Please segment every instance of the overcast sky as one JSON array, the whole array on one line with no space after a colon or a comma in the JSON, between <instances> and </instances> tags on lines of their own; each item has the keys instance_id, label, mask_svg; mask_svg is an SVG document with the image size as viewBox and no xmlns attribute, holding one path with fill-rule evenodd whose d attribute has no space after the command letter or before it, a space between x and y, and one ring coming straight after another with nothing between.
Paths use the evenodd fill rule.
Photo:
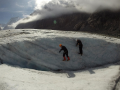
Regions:
<instances>
[{"instance_id":1,"label":"overcast sky","mask_svg":"<svg viewBox=\"0 0 120 90\"><path fill-rule=\"evenodd\" d=\"M120 0L0 0L0 23L6 23L13 17L18 17L22 18L25 17L30 14L35 10L38 9L42 11L40 12L44 12L44 14L42 13L41 17L42 16L48 16L52 14L55 15L55 14L59 14L73 11L77 10L80 11L84 11L93 12L100 7L105 8L111 8L116 9L120 8ZM52 12L47 10L45 10L44 5L46 5L50 10L51 8ZM36 18L35 16L34 20ZM38 20L38 17L37 18Z\"/></svg>"}]
</instances>

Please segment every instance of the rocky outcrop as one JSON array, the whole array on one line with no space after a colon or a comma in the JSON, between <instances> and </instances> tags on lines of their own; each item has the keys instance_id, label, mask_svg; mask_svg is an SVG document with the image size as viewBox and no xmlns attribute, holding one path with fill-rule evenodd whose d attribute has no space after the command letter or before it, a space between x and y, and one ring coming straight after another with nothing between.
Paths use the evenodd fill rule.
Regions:
<instances>
[{"instance_id":1,"label":"rocky outcrop","mask_svg":"<svg viewBox=\"0 0 120 90\"><path fill-rule=\"evenodd\" d=\"M48 18L44 19L31 22L26 23L22 23L16 26L16 29L30 28L39 29L50 29L61 30L78 31L82 31L94 33L102 34L118 37L120 37L120 9L119 11L115 11L106 10L102 11L96 12L92 14L84 13L76 13L65 15L64 15L57 17ZM57 22L55 23L54 24L54 19Z\"/></svg>"},{"instance_id":2,"label":"rocky outcrop","mask_svg":"<svg viewBox=\"0 0 120 90\"><path fill-rule=\"evenodd\" d=\"M114 12L106 10L107 11L97 12L93 14L88 18L87 22L90 28L92 28L93 32L104 34L113 36L120 37L120 16L119 18L120 14L120 11L114 11Z\"/></svg>"},{"instance_id":3,"label":"rocky outcrop","mask_svg":"<svg viewBox=\"0 0 120 90\"><path fill-rule=\"evenodd\" d=\"M16 29L23 28L28 28L43 29L49 29L64 30L75 30L79 27L77 26L82 23L88 19L90 15L85 13L73 13L75 14L64 15L57 17L48 18L44 19L31 22L27 23L22 23L17 26L16 25ZM55 25L54 21L55 19L56 23Z\"/></svg>"}]
</instances>

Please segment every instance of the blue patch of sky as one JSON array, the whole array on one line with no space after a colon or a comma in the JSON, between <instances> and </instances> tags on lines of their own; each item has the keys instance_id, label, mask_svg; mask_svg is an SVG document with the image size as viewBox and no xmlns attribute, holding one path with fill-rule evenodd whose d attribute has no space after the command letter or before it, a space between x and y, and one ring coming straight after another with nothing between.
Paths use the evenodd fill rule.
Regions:
<instances>
[{"instance_id":1,"label":"blue patch of sky","mask_svg":"<svg viewBox=\"0 0 120 90\"><path fill-rule=\"evenodd\" d=\"M4 23L5 24L13 17L18 17L22 18L24 16L22 15L27 15L31 14L34 10L35 4L35 0L0 0L0 23Z\"/></svg>"}]
</instances>

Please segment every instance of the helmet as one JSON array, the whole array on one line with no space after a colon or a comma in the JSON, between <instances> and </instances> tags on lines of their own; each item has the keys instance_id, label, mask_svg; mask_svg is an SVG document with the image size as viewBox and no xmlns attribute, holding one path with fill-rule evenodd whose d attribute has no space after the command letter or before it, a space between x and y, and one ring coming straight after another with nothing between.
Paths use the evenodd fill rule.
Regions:
<instances>
[{"instance_id":1,"label":"helmet","mask_svg":"<svg viewBox=\"0 0 120 90\"><path fill-rule=\"evenodd\" d=\"M63 46L61 45L63 44L59 44L59 47Z\"/></svg>"}]
</instances>

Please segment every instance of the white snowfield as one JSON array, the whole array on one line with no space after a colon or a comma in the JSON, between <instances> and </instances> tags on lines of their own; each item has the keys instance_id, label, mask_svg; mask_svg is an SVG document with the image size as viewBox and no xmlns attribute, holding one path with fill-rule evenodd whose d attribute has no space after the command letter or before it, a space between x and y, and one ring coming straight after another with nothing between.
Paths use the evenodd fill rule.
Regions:
<instances>
[{"instance_id":1,"label":"white snowfield","mask_svg":"<svg viewBox=\"0 0 120 90\"><path fill-rule=\"evenodd\" d=\"M115 62L120 61L120 40L118 39L107 38L89 34L77 32L63 31L43 30L9 30L11 31L5 30L7 31L1 31L0 34L0 57L3 62L6 63L14 65L16 65L27 68L41 69L44 70L55 70L59 69L70 70L77 70L82 69L88 67L93 67L111 63ZM59 53L60 48L59 45L60 44L61 44L67 47L71 61L62 61L63 59L63 52ZM76 43L75 39L79 39L82 41L83 45L83 56L81 56L77 53L79 53L79 47L76 47Z\"/></svg>"},{"instance_id":2,"label":"white snowfield","mask_svg":"<svg viewBox=\"0 0 120 90\"><path fill-rule=\"evenodd\" d=\"M117 65L109 65L108 64L116 63L120 61L120 39L103 36L81 32L63 31L50 30L26 29L22 30L18 29L16 30L8 30L0 31L0 59L4 64L0 64L0 90L111 90L117 86L114 81L118 78L119 70L119 64ZM67 47L69 54L68 54L70 57L70 61L62 61L63 59L63 51L59 52L60 49L59 44L63 44L62 45ZM76 39L80 39L82 41L83 45L83 55L78 54L79 50L79 49L78 45L76 48ZM62 71L57 72L58 68L64 70ZM99 68L94 68L100 66L104 66L102 65L107 65L103 67ZM81 69L86 69L84 70Z\"/></svg>"}]
</instances>

